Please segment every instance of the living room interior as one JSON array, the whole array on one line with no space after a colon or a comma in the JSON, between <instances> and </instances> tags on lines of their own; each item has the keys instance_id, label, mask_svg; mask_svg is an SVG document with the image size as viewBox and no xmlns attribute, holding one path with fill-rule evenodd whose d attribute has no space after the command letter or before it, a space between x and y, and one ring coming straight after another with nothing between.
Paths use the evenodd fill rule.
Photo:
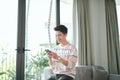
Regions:
<instances>
[{"instance_id":1,"label":"living room interior","mask_svg":"<svg viewBox=\"0 0 120 80\"><path fill-rule=\"evenodd\" d=\"M2 0L4 1L0 1L0 11L1 9L0 18L1 16L0 22L1 20L0 27L0 38L1 36L0 43L0 53L1 57L0 62L0 80L45 80L44 68L49 66L47 58L44 49L48 48L50 49L54 46L56 45L56 40L54 38L54 34L53 29L56 25L63 24L67 26L70 30L68 34L68 40L76 46L78 51L78 61L76 67L77 72L78 74L76 76L76 80L101 80L100 76L101 77L105 77L101 79L104 80L120 80L120 57L119 59L120 53L120 0ZM95 73L97 77L92 77ZM80 73L81 70L84 73Z\"/></svg>"}]
</instances>

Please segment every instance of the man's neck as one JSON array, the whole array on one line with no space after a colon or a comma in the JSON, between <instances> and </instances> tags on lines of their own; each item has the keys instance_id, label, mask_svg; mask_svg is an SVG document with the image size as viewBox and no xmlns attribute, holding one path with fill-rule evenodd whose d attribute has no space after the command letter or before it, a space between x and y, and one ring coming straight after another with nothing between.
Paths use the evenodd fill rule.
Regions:
<instances>
[{"instance_id":1,"label":"man's neck","mask_svg":"<svg viewBox=\"0 0 120 80\"><path fill-rule=\"evenodd\" d=\"M61 42L61 46L64 46L68 44L68 42L66 41L62 43Z\"/></svg>"}]
</instances>

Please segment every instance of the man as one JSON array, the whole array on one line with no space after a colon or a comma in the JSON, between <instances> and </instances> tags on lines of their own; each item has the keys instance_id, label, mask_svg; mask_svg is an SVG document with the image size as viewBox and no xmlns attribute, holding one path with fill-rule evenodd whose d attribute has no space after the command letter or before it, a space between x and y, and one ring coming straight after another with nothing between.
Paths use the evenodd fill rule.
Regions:
<instances>
[{"instance_id":1,"label":"man","mask_svg":"<svg viewBox=\"0 0 120 80\"><path fill-rule=\"evenodd\" d=\"M52 68L53 74L48 80L74 80L75 76L75 67L77 60L77 52L76 47L68 42L66 38L67 38L67 34L68 30L66 26L62 25L58 25L60 26L57 26L54 28L56 39L59 44L54 48L53 49L53 50L49 52L48 56L49 58L49 62Z\"/></svg>"}]
</instances>

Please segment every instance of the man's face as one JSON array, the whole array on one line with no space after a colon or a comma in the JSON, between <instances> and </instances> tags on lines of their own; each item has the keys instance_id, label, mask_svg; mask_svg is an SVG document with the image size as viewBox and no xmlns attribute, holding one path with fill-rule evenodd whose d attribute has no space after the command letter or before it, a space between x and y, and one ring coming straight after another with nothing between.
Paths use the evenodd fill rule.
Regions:
<instances>
[{"instance_id":1,"label":"man's face","mask_svg":"<svg viewBox=\"0 0 120 80\"><path fill-rule=\"evenodd\" d=\"M63 34L63 33L59 31L55 31L55 33L56 39L58 43L64 43L65 40L66 42L66 38L67 34Z\"/></svg>"}]
</instances>

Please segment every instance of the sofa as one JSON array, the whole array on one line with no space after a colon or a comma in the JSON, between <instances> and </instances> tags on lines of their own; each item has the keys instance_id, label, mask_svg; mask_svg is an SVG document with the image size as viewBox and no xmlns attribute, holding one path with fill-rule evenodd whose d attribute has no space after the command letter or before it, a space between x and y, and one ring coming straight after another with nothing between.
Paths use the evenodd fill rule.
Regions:
<instances>
[{"instance_id":1,"label":"sofa","mask_svg":"<svg viewBox=\"0 0 120 80\"><path fill-rule=\"evenodd\" d=\"M76 73L75 80L120 80L120 75L114 74L108 74L108 73L103 67L97 66L76 66ZM50 77L52 72L50 67L46 67L44 70L44 80L46 80Z\"/></svg>"},{"instance_id":2,"label":"sofa","mask_svg":"<svg viewBox=\"0 0 120 80\"><path fill-rule=\"evenodd\" d=\"M120 75L114 74L108 74L108 73L103 67L97 66L77 66L76 69L76 79L74 80L120 80Z\"/></svg>"}]
</instances>

